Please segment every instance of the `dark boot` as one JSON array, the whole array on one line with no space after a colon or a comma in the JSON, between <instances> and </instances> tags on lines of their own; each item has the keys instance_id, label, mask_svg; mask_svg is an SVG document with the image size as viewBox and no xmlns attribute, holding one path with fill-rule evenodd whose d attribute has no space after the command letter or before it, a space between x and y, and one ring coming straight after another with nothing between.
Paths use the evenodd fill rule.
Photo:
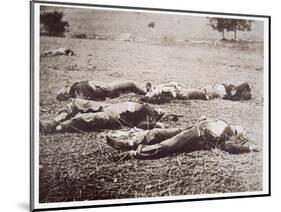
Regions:
<instances>
[{"instance_id":1,"label":"dark boot","mask_svg":"<svg viewBox=\"0 0 281 212\"><path fill-rule=\"evenodd\" d=\"M115 149L120 150L128 149L128 146L123 143L125 142L119 141L118 140L108 136L106 136L106 142L107 144Z\"/></svg>"},{"instance_id":2,"label":"dark boot","mask_svg":"<svg viewBox=\"0 0 281 212\"><path fill-rule=\"evenodd\" d=\"M44 134L49 133L55 132L56 128L56 127L58 124L56 121L52 120L44 121L40 120L39 123L39 128L40 132Z\"/></svg>"}]
</instances>

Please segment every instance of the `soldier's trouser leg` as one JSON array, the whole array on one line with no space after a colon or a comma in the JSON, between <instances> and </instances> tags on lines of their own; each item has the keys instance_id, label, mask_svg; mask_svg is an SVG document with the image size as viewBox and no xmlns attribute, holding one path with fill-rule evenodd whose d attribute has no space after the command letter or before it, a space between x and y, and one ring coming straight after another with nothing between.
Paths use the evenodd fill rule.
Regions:
<instances>
[{"instance_id":1,"label":"soldier's trouser leg","mask_svg":"<svg viewBox=\"0 0 281 212\"><path fill-rule=\"evenodd\" d=\"M134 84L132 86L134 87L132 87L134 91L136 94L145 95L146 93L147 92L143 89Z\"/></svg>"},{"instance_id":2,"label":"soldier's trouser leg","mask_svg":"<svg viewBox=\"0 0 281 212\"><path fill-rule=\"evenodd\" d=\"M156 128L164 128L164 124L160 122L152 121L143 121L139 123L138 124L136 127L141 129L148 130Z\"/></svg>"},{"instance_id":3,"label":"soldier's trouser leg","mask_svg":"<svg viewBox=\"0 0 281 212\"><path fill-rule=\"evenodd\" d=\"M127 141L128 143L132 148L133 149L137 149L139 145L151 145L158 144L166 140L167 139L171 138L178 134L182 132L182 130L178 128L172 128L168 129L157 129L149 130L144 136L139 139L137 139L134 141Z\"/></svg>"},{"instance_id":4,"label":"soldier's trouser leg","mask_svg":"<svg viewBox=\"0 0 281 212\"><path fill-rule=\"evenodd\" d=\"M158 143L174 136L181 132L183 130L176 128L173 128L169 129L156 129L145 131L144 132L131 137L129 139L123 140L118 140L107 136L107 143L114 148L118 149L129 150L135 150L137 149L139 145L143 144L144 145L152 145Z\"/></svg>"},{"instance_id":5,"label":"soldier's trouser leg","mask_svg":"<svg viewBox=\"0 0 281 212\"><path fill-rule=\"evenodd\" d=\"M191 100L194 99L203 100L207 100L206 94L205 94L204 90L196 89L182 89L178 94L178 98L183 99Z\"/></svg>"},{"instance_id":6,"label":"soldier's trouser leg","mask_svg":"<svg viewBox=\"0 0 281 212\"><path fill-rule=\"evenodd\" d=\"M110 117L107 113L103 112L98 112L96 113L84 113L78 114L75 116L65 121L60 123L61 129L59 130L64 131L92 131L98 129L103 129L107 128L110 129L118 127L118 122Z\"/></svg>"},{"instance_id":7,"label":"soldier's trouser leg","mask_svg":"<svg viewBox=\"0 0 281 212\"><path fill-rule=\"evenodd\" d=\"M197 146L197 143L200 138L200 133L198 133L198 129L196 128L192 128L188 130L186 130L174 136L159 143L156 143L152 145L140 145L136 151L134 156L141 159L159 157L163 156L177 152L191 151L192 150Z\"/></svg>"},{"instance_id":8,"label":"soldier's trouser leg","mask_svg":"<svg viewBox=\"0 0 281 212\"><path fill-rule=\"evenodd\" d=\"M81 99L73 99L66 107L61 110L60 111L58 115L54 120L58 123L62 122L75 116L76 114L81 113L96 112L101 111L104 105L100 103L93 101Z\"/></svg>"},{"instance_id":9,"label":"soldier's trouser leg","mask_svg":"<svg viewBox=\"0 0 281 212\"><path fill-rule=\"evenodd\" d=\"M105 106L105 104L101 104L97 102L93 101L78 99L73 99L64 109L60 110L59 114L54 118L46 121L40 120L40 132L48 133L49 132L60 131L62 130L60 124L61 123L69 119L70 119L79 113L97 112L102 110L103 106Z\"/></svg>"},{"instance_id":10,"label":"soldier's trouser leg","mask_svg":"<svg viewBox=\"0 0 281 212\"><path fill-rule=\"evenodd\" d=\"M176 128L171 128L169 129L156 129L150 130L146 133L141 142L141 144L146 145L151 145L159 143L167 139L171 138L176 135L182 132L182 129Z\"/></svg>"},{"instance_id":11,"label":"soldier's trouser leg","mask_svg":"<svg viewBox=\"0 0 281 212\"><path fill-rule=\"evenodd\" d=\"M117 82L119 83L115 83L111 85L111 91L114 93L119 93L132 92L137 94L144 95L146 92L142 89L140 88L132 82Z\"/></svg>"}]
</instances>

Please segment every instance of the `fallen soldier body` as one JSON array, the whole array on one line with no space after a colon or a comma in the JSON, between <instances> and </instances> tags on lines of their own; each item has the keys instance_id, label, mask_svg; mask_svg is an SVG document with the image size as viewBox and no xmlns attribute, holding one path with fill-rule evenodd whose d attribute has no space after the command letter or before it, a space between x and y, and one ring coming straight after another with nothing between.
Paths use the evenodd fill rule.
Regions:
<instances>
[{"instance_id":1,"label":"fallen soldier body","mask_svg":"<svg viewBox=\"0 0 281 212\"><path fill-rule=\"evenodd\" d=\"M146 131L142 131L142 133L136 133L137 135L126 137L122 139L117 137L117 139L112 136L106 136L106 143L116 149L128 150L128 155L134 158L145 159L156 158L165 156L179 152L189 152L199 150L207 150L213 148L218 148L233 154L245 153L259 150L254 146L243 145L241 140L243 131L241 127L237 126L233 126L224 121L219 119L211 120L204 119L186 129L173 128L169 129L155 129Z\"/></svg>"},{"instance_id":2,"label":"fallen soldier body","mask_svg":"<svg viewBox=\"0 0 281 212\"><path fill-rule=\"evenodd\" d=\"M181 84L174 82L169 82L171 83L162 84L155 87L152 87L150 83L148 83L147 88L148 91L144 97L141 97L141 100L146 102L160 104L169 102L175 99L190 100L194 99L207 100L217 98L225 99L234 101L245 100L249 100L251 97L251 91L250 87L248 83L243 83L237 86L231 84L217 83L213 85L204 87L197 89L191 88Z\"/></svg>"},{"instance_id":3,"label":"fallen soldier body","mask_svg":"<svg viewBox=\"0 0 281 212\"><path fill-rule=\"evenodd\" d=\"M102 100L108 97L113 98L117 97L122 93L130 93L130 92L142 95L146 94L146 91L142 89L136 85L132 82L117 82L107 83L95 81L80 81L82 82L77 82L70 86L66 86L61 89L58 93L56 99L62 101L66 100L70 98L78 98L92 100Z\"/></svg>"},{"instance_id":4,"label":"fallen soldier body","mask_svg":"<svg viewBox=\"0 0 281 212\"><path fill-rule=\"evenodd\" d=\"M217 83L210 86L205 86L207 87L200 88L200 90L203 90L206 95L207 99L211 99L218 98L235 101L247 100L251 99L251 90L250 85L246 82L239 85L228 84L222 83Z\"/></svg>"},{"instance_id":5,"label":"fallen soldier body","mask_svg":"<svg viewBox=\"0 0 281 212\"><path fill-rule=\"evenodd\" d=\"M76 55L71 49L67 48L58 48L60 49L49 50L45 51L40 55L44 57L45 55L45 57L48 56L58 56L62 55L69 56L74 56Z\"/></svg>"},{"instance_id":6,"label":"fallen soldier body","mask_svg":"<svg viewBox=\"0 0 281 212\"><path fill-rule=\"evenodd\" d=\"M66 107L59 112L58 116L51 120L46 121L40 120L40 132L44 133L59 132L88 131L92 131L100 129L119 129L125 127L136 127L146 129L151 129L155 127L163 127L163 124L158 122L164 115L163 110L159 109L155 109L147 104L143 103L131 102L127 102L114 104L110 104L102 103L94 101L79 99L73 99Z\"/></svg>"}]
</instances>

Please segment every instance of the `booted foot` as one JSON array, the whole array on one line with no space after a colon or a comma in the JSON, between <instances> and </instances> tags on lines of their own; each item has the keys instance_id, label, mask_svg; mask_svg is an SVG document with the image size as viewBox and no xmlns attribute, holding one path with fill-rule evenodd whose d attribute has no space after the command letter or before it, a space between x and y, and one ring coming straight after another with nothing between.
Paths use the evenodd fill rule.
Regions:
<instances>
[{"instance_id":1,"label":"booted foot","mask_svg":"<svg viewBox=\"0 0 281 212\"><path fill-rule=\"evenodd\" d=\"M107 144L115 149L119 150L126 149L126 147L124 143L113 138L108 136L106 136L106 142Z\"/></svg>"},{"instance_id":2,"label":"booted foot","mask_svg":"<svg viewBox=\"0 0 281 212\"><path fill-rule=\"evenodd\" d=\"M45 121L40 120L39 125L40 132L45 133L49 133L57 131L55 129L57 125L57 122L53 120Z\"/></svg>"}]
</instances>

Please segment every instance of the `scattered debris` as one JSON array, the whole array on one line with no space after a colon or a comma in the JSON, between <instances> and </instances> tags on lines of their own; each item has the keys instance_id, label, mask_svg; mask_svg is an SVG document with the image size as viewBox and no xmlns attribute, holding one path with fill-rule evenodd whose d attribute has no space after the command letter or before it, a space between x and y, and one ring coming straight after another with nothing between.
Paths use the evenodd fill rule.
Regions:
<instances>
[{"instance_id":1,"label":"scattered debris","mask_svg":"<svg viewBox=\"0 0 281 212\"><path fill-rule=\"evenodd\" d=\"M74 38L82 39L86 39L89 37L84 33L74 33L76 34L72 34L71 37Z\"/></svg>"},{"instance_id":2,"label":"scattered debris","mask_svg":"<svg viewBox=\"0 0 281 212\"><path fill-rule=\"evenodd\" d=\"M41 54L41 56L45 57L50 56L58 56L62 55L69 56L76 56L76 55L73 50L72 50L68 48L58 48L60 49L48 50L46 51Z\"/></svg>"},{"instance_id":3,"label":"scattered debris","mask_svg":"<svg viewBox=\"0 0 281 212\"><path fill-rule=\"evenodd\" d=\"M132 34L130 33L122 33L120 34L115 36L114 40L119 41L132 41Z\"/></svg>"},{"instance_id":4,"label":"scattered debris","mask_svg":"<svg viewBox=\"0 0 281 212\"><path fill-rule=\"evenodd\" d=\"M148 25L149 28L154 28L155 26L155 22L150 22Z\"/></svg>"},{"instance_id":5,"label":"scattered debris","mask_svg":"<svg viewBox=\"0 0 281 212\"><path fill-rule=\"evenodd\" d=\"M241 66L236 64L232 64L228 66L233 67L240 68Z\"/></svg>"},{"instance_id":6,"label":"scattered debris","mask_svg":"<svg viewBox=\"0 0 281 212\"><path fill-rule=\"evenodd\" d=\"M94 34L93 39L100 40L110 40L108 39L110 38L105 35L95 35Z\"/></svg>"}]
</instances>

